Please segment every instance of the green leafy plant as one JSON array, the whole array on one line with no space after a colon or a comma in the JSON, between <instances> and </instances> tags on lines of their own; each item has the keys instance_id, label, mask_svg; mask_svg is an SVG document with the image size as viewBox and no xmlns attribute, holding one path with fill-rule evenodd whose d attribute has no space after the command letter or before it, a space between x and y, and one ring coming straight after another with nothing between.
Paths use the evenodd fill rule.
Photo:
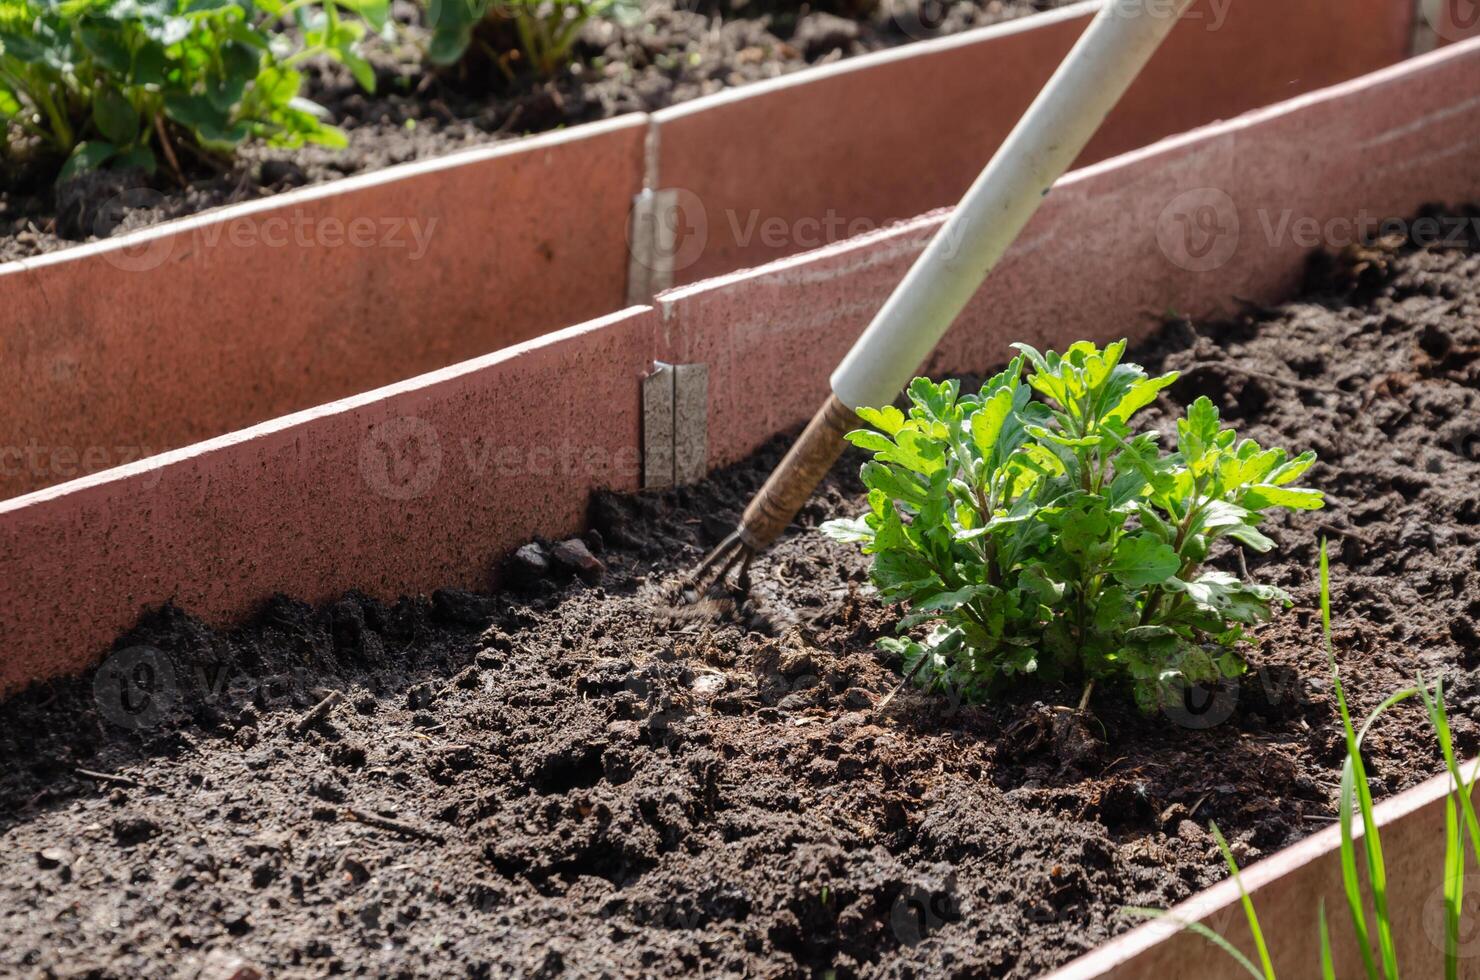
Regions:
<instances>
[{"instance_id":1,"label":"green leafy plant","mask_svg":"<svg viewBox=\"0 0 1480 980\"><path fill-rule=\"evenodd\" d=\"M1458 980L1461 959L1460 942L1466 862L1466 835L1471 853L1480 862L1480 826L1471 799L1480 767L1479 762L1465 780L1456 758L1444 700L1442 678L1429 685L1420 674L1415 686L1398 691L1375 708L1359 729L1354 726L1334 654L1331 629L1329 570L1325 541L1321 541L1319 570L1323 638L1346 742L1339 794L1340 857L1344 894L1365 973L1369 980L1399 980L1400 970L1387 897L1387 876L1380 829L1374 818L1372 798L1360 750L1371 727L1386 711L1416 695L1422 699L1453 786L1445 802L1445 853L1443 863L1445 980ZM1201 923L1184 923L1184 928L1199 934L1229 954L1256 980L1277 980L1257 911L1243 884L1235 858L1216 825L1211 828L1238 890L1259 960L1258 966L1228 940ZM1335 959L1323 901L1318 917L1318 948L1322 978L1336 980ZM1371 900L1371 921L1359 874L1359 863L1365 865ZM1158 909L1131 908L1126 911L1150 918L1168 914ZM1359 814L1364 831L1360 841L1355 837L1355 819ZM1377 932L1378 956L1372 955L1372 926Z\"/></svg>"},{"instance_id":2,"label":"green leafy plant","mask_svg":"<svg viewBox=\"0 0 1480 980\"><path fill-rule=\"evenodd\" d=\"M584 25L595 18L609 18L626 23L636 22L641 13L637 0L428 0L427 17L433 32L428 54L435 65L450 65L458 62L469 48L477 43L477 29L482 25L511 24L517 36L518 50L534 72L541 77L550 77L570 61L575 43ZM486 52L510 78L515 74L504 53L492 50Z\"/></svg>"},{"instance_id":3,"label":"green leafy plant","mask_svg":"<svg viewBox=\"0 0 1480 980\"><path fill-rule=\"evenodd\" d=\"M858 415L873 428L851 432L847 439L875 456L861 467L870 509L862 517L828 522L822 531L873 556L872 579L884 600L908 605L900 630L934 624L925 638L889 638L880 643L902 654L910 674L975 700L1014 676L1127 680L1145 711L1184 697L1186 686L1236 676L1246 669L1238 647L1245 627L1268 618L1286 593L1205 565L1219 539L1263 553L1274 545L1257 527L1271 508L1315 509L1323 505L1321 492L1291 486L1316 459L1309 451L1292 459L1280 448L1265 449L1221 426L1218 410L1207 398L1198 398L1178 421L1175 451L1160 452L1157 432L1133 432L1134 416L1177 378L1176 372L1155 377L1122 360L1124 340L1101 350L1090 342L1075 343L1062 355L1015 344L1021 355L974 394L962 394L958 382L915 379L908 389L910 408L861 408Z\"/></svg>"},{"instance_id":4,"label":"green leafy plant","mask_svg":"<svg viewBox=\"0 0 1480 980\"><path fill-rule=\"evenodd\" d=\"M154 171L160 151L178 171L173 142L180 138L206 153L228 153L249 137L277 146L296 146L308 142L344 146L344 134L324 121L324 110L299 96L303 78L295 66L310 57L325 55L342 60L366 88L374 86L374 75L357 50L368 25L384 26L389 0L336 0L319 6L300 0L17 0L0 0L0 116L8 128L6 144L32 141L65 160L62 177L105 165ZM299 22L303 43L299 46L272 28L290 16Z\"/></svg>"}]
</instances>

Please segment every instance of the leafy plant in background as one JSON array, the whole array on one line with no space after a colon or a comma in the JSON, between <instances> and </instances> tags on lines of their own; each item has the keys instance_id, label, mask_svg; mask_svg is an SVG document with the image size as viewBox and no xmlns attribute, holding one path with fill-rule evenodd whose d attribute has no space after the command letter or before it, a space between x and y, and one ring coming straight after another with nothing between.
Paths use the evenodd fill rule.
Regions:
<instances>
[{"instance_id":1,"label":"leafy plant in background","mask_svg":"<svg viewBox=\"0 0 1480 980\"><path fill-rule=\"evenodd\" d=\"M1465 837L1476 860L1480 862L1480 826L1471 799L1480 763L1466 781L1457 762L1444 702L1442 678L1429 686L1420 675L1415 686L1401 690L1384 701L1369 715L1359 731L1353 725L1332 645L1327 551L1323 540L1320 550L1320 591L1323 637L1346 741L1339 796L1340 854L1344 894L1366 976L1371 980L1399 980L1400 970L1387 898L1386 869L1379 828L1373 817L1373 803L1360 749L1371 726L1390 708L1416 695L1422 699L1454 788L1446 799L1443 874L1445 979L1458 980L1461 956L1460 939L1466 866ZM1278 980L1256 909L1243 885L1237 864L1216 824L1211 828L1240 892L1241 901L1259 959L1258 966L1228 940L1201 923L1186 923L1184 927L1211 941L1233 957L1255 980ZM1319 910L1318 933L1321 974L1327 980L1336 980L1333 949L1323 902ZM1367 872L1371 896L1371 922L1359 875L1359 856ZM1150 917L1166 916L1163 910L1132 908L1126 911ZM1355 839L1354 824L1357 813L1365 830L1360 842ZM1376 926L1378 955L1372 955L1372 926Z\"/></svg>"},{"instance_id":2,"label":"leafy plant in background","mask_svg":"<svg viewBox=\"0 0 1480 980\"><path fill-rule=\"evenodd\" d=\"M385 23L389 0L334 0L321 6L301 0L25 0L0 0L0 118L7 124L7 145L27 136L64 160L62 178L104 165L153 171L161 151L178 172L173 143L178 136L207 153L229 153L249 137L290 148L308 142L344 146L344 134L324 121L322 108L299 97L303 77L295 66L313 56L326 55L344 62L363 86L373 88L375 76L357 50L367 24L379 30ZM301 45L272 29L291 16L301 28Z\"/></svg>"},{"instance_id":3,"label":"leafy plant in background","mask_svg":"<svg viewBox=\"0 0 1480 980\"><path fill-rule=\"evenodd\" d=\"M639 0L427 0L428 22L433 32L428 55L434 64L446 66L457 63L477 40L477 28L483 24L511 23L517 35L519 50L534 72L543 77L552 76L570 60L574 45L584 25L595 18L608 18L632 24L641 16ZM510 78L514 73L505 57L497 50L487 52Z\"/></svg>"},{"instance_id":4,"label":"leafy plant in background","mask_svg":"<svg viewBox=\"0 0 1480 980\"><path fill-rule=\"evenodd\" d=\"M1221 426L1218 410L1206 397L1197 399L1178 422L1175 451L1160 452L1157 432L1133 432L1133 417L1178 377L1176 372L1150 378L1140 366L1122 362L1124 340L1101 350L1088 341L1074 344L1062 356L1015 344L1021 355L974 394L961 394L958 382L916 378L909 388L910 409L860 408L859 416L873 427L849 433L850 442L875 454L861 469L870 509L860 518L830 521L822 531L873 556L872 579L884 600L908 605L900 630L934 623L926 639L893 638L880 643L903 654L910 675L978 699L1006 680L1031 674L1052 678L1102 679L1127 680L1144 710L1184 697L1186 686L1239 675L1246 667L1237 649L1245 627L1268 618L1285 593L1203 565L1220 538L1263 553L1274 545L1257 527L1271 508L1319 509L1322 493L1290 486L1315 462L1313 452L1291 459L1283 449L1265 449Z\"/></svg>"}]
</instances>

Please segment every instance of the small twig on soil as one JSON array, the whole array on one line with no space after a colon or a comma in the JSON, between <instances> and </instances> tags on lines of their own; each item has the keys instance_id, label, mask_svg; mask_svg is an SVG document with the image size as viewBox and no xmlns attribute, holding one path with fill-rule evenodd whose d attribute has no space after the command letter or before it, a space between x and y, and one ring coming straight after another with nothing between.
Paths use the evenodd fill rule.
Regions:
<instances>
[{"instance_id":1,"label":"small twig on soil","mask_svg":"<svg viewBox=\"0 0 1480 980\"><path fill-rule=\"evenodd\" d=\"M77 775L103 782L126 787L136 788L143 785L130 776L90 770L79 767L73 770Z\"/></svg>"},{"instance_id":2,"label":"small twig on soil","mask_svg":"<svg viewBox=\"0 0 1480 980\"><path fill-rule=\"evenodd\" d=\"M1094 688L1095 682L1092 677L1085 685L1081 698L1078 705L1077 711L1083 713L1087 708Z\"/></svg>"},{"instance_id":3,"label":"small twig on soil","mask_svg":"<svg viewBox=\"0 0 1480 980\"><path fill-rule=\"evenodd\" d=\"M355 808L351 808L347 811L352 820L374 827L399 833L414 838L429 840L439 843L445 843L445 837L439 833L427 830L406 822Z\"/></svg>"},{"instance_id":4,"label":"small twig on soil","mask_svg":"<svg viewBox=\"0 0 1480 980\"><path fill-rule=\"evenodd\" d=\"M914 666L884 698L874 706L874 713L882 711L903 688L912 681L922 667L926 658L922 655Z\"/></svg>"},{"instance_id":5,"label":"small twig on soil","mask_svg":"<svg viewBox=\"0 0 1480 980\"><path fill-rule=\"evenodd\" d=\"M165 127L162 114L156 113L154 117L155 128L162 148L175 178L182 188L188 187L188 183L184 176L172 143Z\"/></svg>"},{"instance_id":6,"label":"small twig on soil","mask_svg":"<svg viewBox=\"0 0 1480 980\"><path fill-rule=\"evenodd\" d=\"M1370 539L1358 532L1349 529L1345 529L1326 522L1317 524L1317 529L1323 533L1350 538L1366 546L1370 547L1372 543Z\"/></svg>"},{"instance_id":7,"label":"small twig on soil","mask_svg":"<svg viewBox=\"0 0 1480 980\"><path fill-rule=\"evenodd\" d=\"M1279 376L1244 367L1224 361L1215 362L1198 362L1189 367L1187 371L1219 369L1276 384L1317 393L1341 395L1353 395L1357 393L1345 391L1334 386Z\"/></svg>"},{"instance_id":8,"label":"small twig on soil","mask_svg":"<svg viewBox=\"0 0 1480 980\"><path fill-rule=\"evenodd\" d=\"M330 710L342 700L342 691L333 691L297 720L294 726L294 731L301 735L326 717Z\"/></svg>"},{"instance_id":9,"label":"small twig on soil","mask_svg":"<svg viewBox=\"0 0 1480 980\"><path fill-rule=\"evenodd\" d=\"M1187 819L1192 819L1211 793L1206 791L1197 799L1191 809L1189 810Z\"/></svg>"}]
</instances>

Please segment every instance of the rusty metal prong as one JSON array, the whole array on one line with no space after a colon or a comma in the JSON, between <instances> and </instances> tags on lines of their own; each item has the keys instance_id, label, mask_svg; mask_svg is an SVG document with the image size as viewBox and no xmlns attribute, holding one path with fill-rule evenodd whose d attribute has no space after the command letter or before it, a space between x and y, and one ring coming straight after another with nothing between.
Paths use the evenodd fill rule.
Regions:
<instances>
[{"instance_id":1,"label":"rusty metal prong","mask_svg":"<svg viewBox=\"0 0 1480 980\"><path fill-rule=\"evenodd\" d=\"M742 546L741 552L743 557L736 580L736 586L741 592L748 595L751 589L751 581L750 574L752 563L756 555L755 551L747 546Z\"/></svg>"},{"instance_id":2,"label":"rusty metal prong","mask_svg":"<svg viewBox=\"0 0 1480 980\"><path fill-rule=\"evenodd\" d=\"M712 568L727 556L732 549L741 542L740 533L737 528L721 541L703 560L687 578L687 585L696 585L704 579Z\"/></svg>"},{"instance_id":3,"label":"rusty metal prong","mask_svg":"<svg viewBox=\"0 0 1480 980\"><path fill-rule=\"evenodd\" d=\"M705 594L716 587L722 587L731 570L740 562L742 578L747 578L749 566L754 552L744 544L738 529L720 542L704 559L685 580L685 587L696 592L696 598Z\"/></svg>"}]
</instances>

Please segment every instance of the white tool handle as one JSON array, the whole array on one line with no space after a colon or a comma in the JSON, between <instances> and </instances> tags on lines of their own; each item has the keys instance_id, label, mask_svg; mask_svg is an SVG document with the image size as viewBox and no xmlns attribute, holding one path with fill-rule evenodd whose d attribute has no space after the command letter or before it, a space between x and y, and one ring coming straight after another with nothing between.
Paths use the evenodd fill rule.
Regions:
<instances>
[{"instance_id":1,"label":"white tool handle","mask_svg":"<svg viewBox=\"0 0 1480 980\"><path fill-rule=\"evenodd\" d=\"M1052 185L1071 165L1192 0L1105 0L1104 6L956 208L830 378L833 393L850 408L887 405L896 398L1036 210Z\"/></svg>"}]
</instances>

